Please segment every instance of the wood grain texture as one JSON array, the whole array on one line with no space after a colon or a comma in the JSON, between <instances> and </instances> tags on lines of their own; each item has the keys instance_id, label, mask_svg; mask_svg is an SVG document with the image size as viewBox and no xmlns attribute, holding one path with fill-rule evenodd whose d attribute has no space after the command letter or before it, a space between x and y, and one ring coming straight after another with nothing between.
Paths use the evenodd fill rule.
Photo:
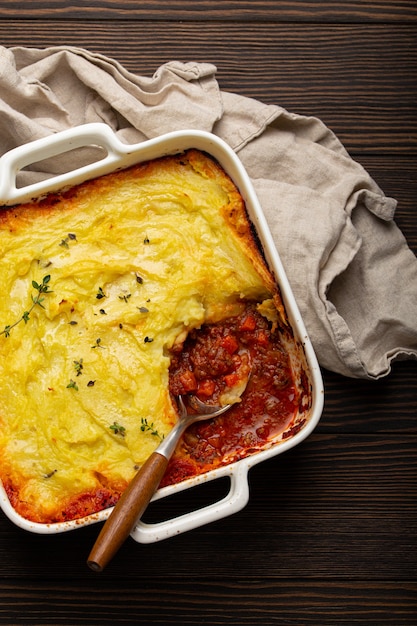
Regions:
<instances>
[{"instance_id":1,"label":"wood grain texture","mask_svg":"<svg viewBox=\"0 0 417 626\"><path fill-rule=\"evenodd\" d=\"M129 539L107 570L97 576L84 563L100 528L95 526L56 536L33 535L20 530L0 515L0 623L41 625L96 624L222 625L343 626L415 626L417 618L417 361L395 363L389 377L376 382L353 380L324 370L325 408L317 430L301 446L252 468L249 474L251 498L247 506L237 514L168 541L142 546ZM213 62L221 88L282 106L295 113L320 117L337 135L353 157L367 169L387 195L397 198L396 222L417 254L417 5L415 0L287 1L160 1L109 0L61 2L57 0L3 0L0 4L0 41L2 46L78 46L114 58L134 73L151 76L161 64L172 60ZM161 520L213 502L226 495L230 485L226 478L151 504L146 521Z\"/></svg>"},{"instance_id":2,"label":"wood grain texture","mask_svg":"<svg viewBox=\"0 0 417 626\"><path fill-rule=\"evenodd\" d=\"M98 19L119 20L128 18L146 21L187 20L242 22L262 21L273 22L289 21L306 22L354 22L417 21L417 8L414 0L381 0L374 2L367 0L340 1L328 0L306 2L302 0L283 1L279 0L222 0L215 2L211 0L201 0L197 2L188 0L175 0L162 4L157 0L148 0L140 3L135 0L97 0L86 3L82 0L76 0L64 3L60 0L34 0L20 3L17 9L15 0L2 0L1 7L3 17L15 17L47 20L52 19Z\"/></svg>"},{"instance_id":3,"label":"wood grain texture","mask_svg":"<svg viewBox=\"0 0 417 626\"><path fill-rule=\"evenodd\" d=\"M409 24L379 25L300 25L229 23L153 23L125 20L110 24L106 21L63 21L37 22L35 31L28 20L10 21L0 21L0 41L7 47L14 45L43 48L60 44L80 47L115 58L133 73L150 76L163 64L172 60L210 62L217 66L217 78L222 89L258 99L270 104L277 104L295 113L320 117L339 137L352 154L417 154L417 51L415 27Z\"/></svg>"},{"instance_id":4,"label":"wood grain texture","mask_svg":"<svg viewBox=\"0 0 417 626\"><path fill-rule=\"evenodd\" d=\"M322 417L317 430L324 433L351 433L391 435L402 433L416 434L417 406L417 362L398 362L393 365L391 375L374 382L350 379L328 371L324 372L325 390L325 406Z\"/></svg>"},{"instance_id":5,"label":"wood grain texture","mask_svg":"<svg viewBox=\"0 0 417 626\"><path fill-rule=\"evenodd\" d=\"M167 580L163 582L163 602L161 602L161 584L143 582L139 588L127 582L123 588L117 590L109 579L83 586L51 583L47 601L44 595L44 585L27 580L0 590L0 605L12 618L11 624L22 624L22 597L24 597L24 613L29 624L74 625L96 624L102 626L113 624L169 626L173 624L188 626L202 624L242 626L292 625L352 626L360 624L374 626L398 626L412 624L415 617L414 599L417 589L415 584L391 582L377 585L360 582L329 582L325 587L313 581L304 580L298 585L286 580L256 579L251 581L236 575L236 580L217 583L210 578L196 581L187 576L182 582ZM95 607L94 617L86 621L91 606Z\"/></svg>"}]
</instances>

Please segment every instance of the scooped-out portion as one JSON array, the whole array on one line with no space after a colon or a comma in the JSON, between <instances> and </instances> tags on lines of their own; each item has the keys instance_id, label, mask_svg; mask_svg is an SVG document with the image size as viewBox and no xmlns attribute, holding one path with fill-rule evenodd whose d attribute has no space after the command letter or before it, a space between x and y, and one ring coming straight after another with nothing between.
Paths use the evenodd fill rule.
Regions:
<instances>
[{"instance_id":1,"label":"scooped-out portion","mask_svg":"<svg viewBox=\"0 0 417 626\"><path fill-rule=\"evenodd\" d=\"M288 429L297 415L300 404L300 390L293 372L290 358L277 328L261 313L263 307L247 302L239 314L212 325L204 325L199 329L191 332L182 346L178 346L173 355L170 368L170 389L173 396L192 393L205 402L220 405L234 403L225 414L208 421L196 423L188 428L168 467L162 485L171 484L231 462L264 448L267 443Z\"/></svg>"}]
</instances>

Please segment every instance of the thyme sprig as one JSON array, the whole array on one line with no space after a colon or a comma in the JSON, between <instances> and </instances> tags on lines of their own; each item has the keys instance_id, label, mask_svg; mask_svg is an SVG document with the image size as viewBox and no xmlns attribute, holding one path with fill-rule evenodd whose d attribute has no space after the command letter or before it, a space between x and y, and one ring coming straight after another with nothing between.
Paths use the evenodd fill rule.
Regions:
<instances>
[{"instance_id":1,"label":"thyme sprig","mask_svg":"<svg viewBox=\"0 0 417 626\"><path fill-rule=\"evenodd\" d=\"M9 337L11 330L21 322L23 321L26 325L30 319L30 315L35 307L38 306L43 309L45 308L42 303L45 298L40 295L49 293L53 292L49 289L50 275L45 275L40 284L33 280L32 281L32 286L37 292L37 296L31 295L32 303L31 307L28 310L24 311L20 318L17 321L10 325L6 325L2 331L0 331L0 335L4 335L5 337Z\"/></svg>"},{"instance_id":2,"label":"thyme sprig","mask_svg":"<svg viewBox=\"0 0 417 626\"><path fill-rule=\"evenodd\" d=\"M162 441L165 437L159 433L152 422L150 424L147 419L148 418L141 418L141 426L140 428L142 432L146 432L146 431L150 432L150 434L156 437Z\"/></svg>"}]
</instances>

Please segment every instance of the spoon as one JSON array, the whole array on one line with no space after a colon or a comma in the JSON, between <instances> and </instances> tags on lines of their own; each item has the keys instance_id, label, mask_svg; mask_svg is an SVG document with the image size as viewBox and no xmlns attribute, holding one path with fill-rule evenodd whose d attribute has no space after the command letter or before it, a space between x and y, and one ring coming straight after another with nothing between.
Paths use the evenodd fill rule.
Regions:
<instances>
[{"instance_id":1,"label":"spoon","mask_svg":"<svg viewBox=\"0 0 417 626\"><path fill-rule=\"evenodd\" d=\"M189 404L197 413L189 413L182 397L178 395L178 403L180 418L169 433L139 470L123 493L103 527L91 551L87 561L88 566L95 572L101 572L124 543L146 509L160 482L166 470L169 461L183 432L193 423L223 414L234 404L232 403L221 406L210 405L202 402L195 396L189 396ZM240 395L244 390L241 384L239 389Z\"/></svg>"}]
</instances>

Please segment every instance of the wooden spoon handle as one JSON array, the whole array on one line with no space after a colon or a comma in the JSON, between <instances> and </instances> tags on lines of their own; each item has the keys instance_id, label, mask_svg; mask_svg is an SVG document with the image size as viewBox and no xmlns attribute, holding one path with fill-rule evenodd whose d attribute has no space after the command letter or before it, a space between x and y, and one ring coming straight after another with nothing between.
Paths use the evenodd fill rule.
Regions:
<instances>
[{"instance_id":1,"label":"wooden spoon handle","mask_svg":"<svg viewBox=\"0 0 417 626\"><path fill-rule=\"evenodd\" d=\"M102 529L91 551L87 561L88 566L96 572L101 572L123 544L133 529L136 523L146 509L164 474L169 460L158 452L154 452L136 474L122 495Z\"/></svg>"}]
</instances>

